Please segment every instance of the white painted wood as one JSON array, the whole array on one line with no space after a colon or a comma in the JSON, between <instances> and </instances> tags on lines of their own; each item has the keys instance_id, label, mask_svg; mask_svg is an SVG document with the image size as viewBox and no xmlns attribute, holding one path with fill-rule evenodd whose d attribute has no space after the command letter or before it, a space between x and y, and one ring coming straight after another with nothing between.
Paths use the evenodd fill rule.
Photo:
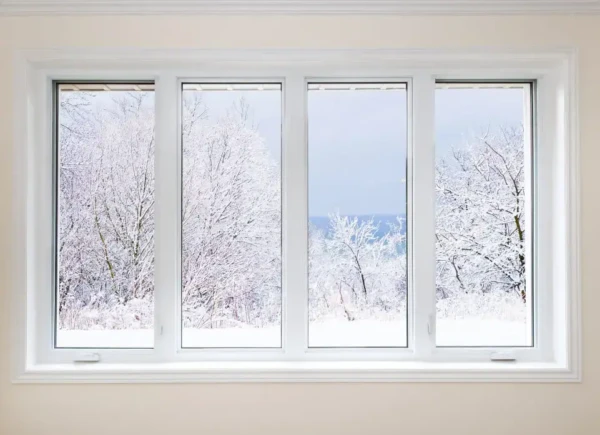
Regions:
<instances>
[{"instance_id":1,"label":"white painted wood","mask_svg":"<svg viewBox=\"0 0 600 435\"><path fill-rule=\"evenodd\" d=\"M412 286L414 322L413 324L415 349L420 358L428 359L435 350L436 290L435 211L435 80L431 74L424 72L414 76L411 95L412 107L412 152L409 166L412 170L412 202L411 219L412 227L409 236L413 282Z\"/></svg>"},{"instance_id":2,"label":"white painted wood","mask_svg":"<svg viewBox=\"0 0 600 435\"><path fill-rule=\"evenodd\" d=\"M133 14L142 15L165 14L238 14L252 15L263 14L403 14L459 15L510 14L587 14L600 12L600 0L517 0L513 1L501 0L75 0L71 1L57 0L2 0L0 4L0 15L22 15L99 14Z\"/></svg>"},{"instance_id":3,"label":"white painted wood","mask_svg":"<svg viewBox=\"0 0 600 435\"><path fill-rule=\"evenodd\" d=\"M179 259L180 255L180 211L180 147L178 117L180 105L177 76L167 73L159 75L155 89L155 158L154 162L155 172L155 251L154 324L155 330L154 347L159 359L165 361L172 360L178 346L180 331L179 325L180 277Z\"/></svg>"},{"instance_id":4,"label":"white painted wood","mask_svg":"<svg viewBox=\"0 0 600 435\"><path fill-rule=\"evenodd\" d=\"M537 364L494 362L489 360L485 362L473 363L443 363L379 362L225 362L213 363L133 364L129 365L109 364L78 365L72 364L39 366L31 369L13 381L17 383L177 383L266 382L524 382L528 383L569 382L581 381L573 372L555 363L541 363Z\"/></svg>"},{"instance_id":5,"label":"white painted wood","mask_svg":"<svg viewBox=\"0 0 600 435\"><path fill-rule=\"evenodd\" d=\"M34 328L35 324L30 304L32 292L32 278L27 266L31 267L29 255L32 249L27 232L31 225L31 200L28 196L30 192L29 184L32 140L30 131L18 122L27 123L31 121L28 100L29 95L25 96L14 93L14 109L15 113L13 127L14 144L20 148L20 152L13 153L13 178L12 207L13 213L12 220L13 230L11 234L13 291L11 293L11 313L19 313L18 317L13 314L10 333L11 365L11 372L14 379L21 377L35 354ZM13 88L24 90L29 88L28 78L29 66L25 56L17 54L15 58Z\"/></svg>"},{"instance_id":6,"label":"white painted wood","mask_svg":"<svg viewBox=\"0 0 600 435\"><path fill-rule=\"evenodd\" d=\"M284 87L283 140L282 160L283 164L282 182L283 208L283 277L284 281L283 300L284 337L283 344L287 357L301 360L308 346L308 214L307 153L306 98L306 84L303 76L295 74L286 78Z\"/></svg>"}]
</instances>

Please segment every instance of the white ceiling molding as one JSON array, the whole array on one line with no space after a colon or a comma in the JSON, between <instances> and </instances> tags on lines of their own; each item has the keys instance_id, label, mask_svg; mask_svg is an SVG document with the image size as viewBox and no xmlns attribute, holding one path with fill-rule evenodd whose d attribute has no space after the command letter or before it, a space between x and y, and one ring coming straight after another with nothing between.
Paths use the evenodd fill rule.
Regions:
<instances>
[{"instance_id":1,"label":"white ceiling molding","mask_svg":"<svg viewBox=\"0 0 600 435\"><path fill-rule=\"evenodd\" d=\"M503 14L581 14L600 13L600 0L328 0L136 0L0 0L0 16L20 15L125 14L147 15L160 14L344 14L384 14L415 15L419 14L464 15Z\"/></svg>"}]
</instances>

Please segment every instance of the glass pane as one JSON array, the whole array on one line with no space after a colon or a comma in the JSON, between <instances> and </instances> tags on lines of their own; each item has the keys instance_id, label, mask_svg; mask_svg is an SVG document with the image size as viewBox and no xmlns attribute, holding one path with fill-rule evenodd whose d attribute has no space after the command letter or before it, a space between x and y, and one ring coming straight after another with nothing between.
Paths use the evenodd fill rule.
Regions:
<instances>
[{"instance_id":1,"label":"glass pane","mask_svg":"<svg viewBox=\"0 0 600 435\"><path fill-rule=\"evenodd\" d=\"M182 347L281 347L281 127L282 105L280 84L183 84L182 231Z\"/></svg>"},{"instance_id":2,"label":"glass pane","mask_svg":"<svg viewBox=\"0 0 600 435\"><path fill-rule=\"evenodd\" d=\"M150 84L59 84L57 90L57 208L57 290L56 301L57 319L55 343L56 347L103 347L136 348L153 346L154 240L154 85Z\"/></svg>"},{"instance_id":3,"label":"glass pane","mask_svg":"<svg viewBox=\"0 0 600 435\"><path fill-rule=\"evenodd\" d=\"M407 345L407 256L406 233L407 101L405 84L382 83L328 84L314 83L308 87L309 209L309 347L398 347Z\"/></svg>"},{"instance_id":4,"label":"glass pane","mask_svg":"<svg viewBox=\"0 0 600 435\"><path fill-rule=\"evenodd\" d=\"M532 346L532 300L530 275L531 217L530 183L531 175L530 151L531 147L531 90L529 84L439 84L436 93L436 166L437 346Z\"/></svg>"}]
</instances>

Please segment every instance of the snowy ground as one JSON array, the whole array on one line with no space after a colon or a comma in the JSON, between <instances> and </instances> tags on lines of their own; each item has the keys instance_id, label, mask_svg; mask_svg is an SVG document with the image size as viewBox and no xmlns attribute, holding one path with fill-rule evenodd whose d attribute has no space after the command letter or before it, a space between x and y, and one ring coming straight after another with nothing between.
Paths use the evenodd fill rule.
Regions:
<instances>
[{"instance_id":1,"label":"snowy ground","mask_svg":"<svg viewBox=\"0 0 600 435\"><path fill-rule=\"evenodd\" d=\"M337 347L384 346L406 346L406 322L394 321L370 321L366 320L350 322L332 320L327 322L312 323L310 330L310 346L314 347L333 346ZM437 324L437 344L444 346L526 346L530 344L530 329L526 323L514 321L502 321L491 319L438 319ZM280 330L276 328L252 329L230 328L228 329L184 329L183 341L184 347L280 347ZM136 348L153 347L153 330L68 330L60 330L58 334L57 347L99 347Z\"/></svg>"}]
</instances>

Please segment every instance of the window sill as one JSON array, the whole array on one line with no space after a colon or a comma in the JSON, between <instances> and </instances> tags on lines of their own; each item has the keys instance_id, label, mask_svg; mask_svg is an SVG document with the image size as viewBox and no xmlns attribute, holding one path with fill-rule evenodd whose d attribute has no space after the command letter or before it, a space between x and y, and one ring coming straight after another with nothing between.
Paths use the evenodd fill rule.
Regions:
<instances>
[{"instance_id":1,"label":"window sill","mask_svg":"<svg viewBox=\"0 0 600 435\"><path fill-rule=\"evenodd\" d=\"M580 372L559 363L505 362L409 362L404 361L338 362L333 361L321 362L258 362L195 362L120 364L95 363L47 364L32 365L12 379L16 383L156 383L237 382L581 382Z\"/></svg>"}]
</instances>

